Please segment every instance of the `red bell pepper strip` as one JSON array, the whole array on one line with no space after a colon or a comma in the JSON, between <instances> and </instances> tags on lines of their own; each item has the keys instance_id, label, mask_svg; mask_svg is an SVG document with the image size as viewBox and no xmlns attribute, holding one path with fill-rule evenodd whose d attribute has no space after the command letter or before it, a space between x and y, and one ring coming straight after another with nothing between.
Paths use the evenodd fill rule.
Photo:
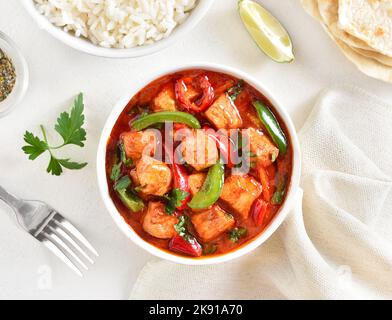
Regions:
<instances>
[{"instance_id":1,"label":"red bell pepper strip","mask_svg":"<svg viewBox=\"0 0 392 320\"><path fill-rule=\"evenodd\" d=\"M262 226L270 206L269 206L268 202L267 202L260 198L256 199L252 206L251 211L251 215L256 226Z\"/></svg>"},{"instance_id":2,"label":"red bell pepper strip","mask_svg":"<svg viewBox=\"0 0 392 320\"><path fill-rule=\"evenodd\" d=\"M234 84L235 84L233 80L229 80L214 89L215 93L215 96L218 97L222 94L226 92L231 88L232 88Z\"/></svg>"},{"instance_id":3,"label":"red bell pepper strip","mask_svg":"<svg viewBox=\"0 0 392 320\"><path fill-rule=\"evenodd\" d=\"M183 77L176 81L175 86L175 92L177 101L180 106L188 111L201 112L207 109L212 103L215 97L214 90L208 79L207 75L200 75L195 77ZM187 86L191 84L202 91L202 97L195 102L193 102L186 96Z\"/></svg>"},{"instance_id":4,"label":"red bell pepper strip","mask_svg":"<svg viewBox=\"0 0 392 320\"><path fill-rule=\"evenodd\" d=\"M187 254L191 256L198 257L202 255L202 248L195 238L191 237L187 240L182 237L179 235L175 235L171 240L169 244L169 249L173 251L182 253Z\"/></svg>"},{"instance_id":5,"label":"red bell pepper strip","mask_svg":"<svg viewBox=\"0 0 392 320\"><path fill-rule=\"evenodd\" d=\"M164 144L164 147L165 151L168 156L171 163L172 170L174 181L174 188L176 188L188 193L187 197L181 201L181 205L175 207L179 210L183 210L187 208L187 203L191 200L191 196L189 184L189 179L188 174L185 167L177 162L173 154L169 154L168 150Z\"/></svg>"},{"instance_id":6,"label":"red bell pepper strip","mask_svg":"<svg viewBox=\"0 0 392 320\"><path fill-rule=\"evenodd\" d=\"M176 207L179 210L183 210L188 207L187 206L187 205L191 198L189 183L188 175L186 170L184 166L180 164L174 163L172 163L172 168L174 180L174 188L176 188L184 191L188 193L188 195L185 199L181 201L181 205Z\"/></svg>"},{"instance_id":7,"label":"red bell pepper strip","mask_svg":"<svg viewBox=\"0 0 392 320\"><path fill-rule=\"evenodd\" d=\"M206 133L211 139L215 141L216 145L225 161L225 163L229 169L234 167L233 158L233 157L231 153L233 149L234 151L234 145L233 141L229 138L223 135L217 134L213 129L206 125L204 125L203 128L206 132Z\"/></svg>"},{"instance_id":8,"label":"red bell pepper strip","mask_svg":"<svg viewBox=\"0 0 392 320\"><path fill-rule=\"evenodd\" d=\"M260 182L261 182L263 195L264 200L268 202L270 201L273 193L273 185L272 187L269 180L269 176L266 169L264 167L260 166L258 166L257 170Z\"/></svg>"}]
</instances>

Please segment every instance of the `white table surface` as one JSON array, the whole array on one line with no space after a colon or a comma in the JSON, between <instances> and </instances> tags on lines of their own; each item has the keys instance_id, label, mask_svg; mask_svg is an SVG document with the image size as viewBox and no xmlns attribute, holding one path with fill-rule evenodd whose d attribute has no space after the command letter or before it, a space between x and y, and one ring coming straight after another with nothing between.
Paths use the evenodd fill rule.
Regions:
<instances>
[{"instance_id":1,"label":"white table surface","mask_svg":"<svg viewBox=\"0 0 392 320\"><path fill-rule=\"evenodd\" d=\"M392 101L392 85L368 78L362 74L343 56L318 24L304 12L298 0L259 0L281 20L290 32L295 46L296 60L292 65L276 64L265 57L256 47L241 24L236 8L237 0L216 0L208 15L192 32L169 48L152 56L137 59L113 60L89 56L67 47L39 29L17 0L0 0L0 30L6 33L16 41L24 53L30 68L30 85L27 95L20 107L7 117L0 120L0 184L23 198L43 200L55 207L75 224L91 241L100 253L100 257L82 280L76 276L40 244L16 227L12 213L5 205L0 204L0 298L23 299L126 299L141 268L152 257L132 243L119 231L105 209L99 195L95 171L95 155L101 129L114 104L127 90L147 77L149 73L163 66L198 61L216 62L237 67L256 77L269 88L287 109L292 117L297 129L301 127L313 104L319 91L328 86L340 83L347 83L360 86L386 100ZM56 118L62 111L68 109L74 96L81 91L85 93L88 140L85 149L73 148L66 151L77 159L89 161L88 167L80 171L68 171L60 177L52 177L45 172L48 160L46 155L33 162L28 160L21 150L24 130L39 132L39 124L44 124L51 132Z\"/></svg>"}]
</instances>

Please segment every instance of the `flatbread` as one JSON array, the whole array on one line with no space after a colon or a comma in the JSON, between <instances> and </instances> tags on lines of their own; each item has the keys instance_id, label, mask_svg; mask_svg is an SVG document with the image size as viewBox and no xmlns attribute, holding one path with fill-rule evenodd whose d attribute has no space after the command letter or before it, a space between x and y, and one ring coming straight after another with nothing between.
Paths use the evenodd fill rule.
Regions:
<instances>
[{"instance_id":1,"label":"flatbread","mask_svg":"<svg viewBox=\"0 0 392 320\"><path fill-rule=\"evenodd\" d=\"M369 46L366 42L355 37L343 30L339 28L338 23L339 19L338 15L339 5L339 0L316 0L318 4L319 13L322 18L323 23L327 25L328 28L334 37L344 42L351 47L373 51L371 50L375 50Z\"/></svg>"},{"instance_id":2,"label":"flatbread","mask_svg":"<svg viewBox=\"0 0 392 320\"><path fill-rule=\"evenodd\" d=\"M356 48L352 47L353 50L359 54L366 57L371 58L381 63L392 67L392 58L379 53L374 51L370 51L358 48Z\"/></svg>"},{"instance_id":3,"label":"flatbread","mask_svg":"<svg viewBox=\"0 0 392 320\"><path fill-rule=\"evenodd\" d=\"M318 3L317 5L317 0L301 0L302 5L307 13L317 20L321 22L322 20L322 18L319 12Z\"/></svg>"},{"instance_id":4,"label":"flatbread","mask_svg":"<svg viewBox=\"0 0 392 320\"><path fill-rule=\"evenodd\" d=\"M388 82L392 83L392 67L387 66L381 63L380 63L373 59L365 57L357 53L343 42L341 40L335 39L336 42L345 56L356 65L359 70L365 74L371 77Z\"/></svg>"},{"instance_id":5,"label":"flatbread","mask_svg":"<svg viewBox=\"0 0 392 320\"><path fill-rule=\"evenodd\" d=\"M378 52L388 56L392 57L392 0L339 0L339 10L338 14L339 18L339 27L355 37L362 40Z\"/></svg>"},{"instance_id":6,"label":"flatbread","mask_svg":"<svg viewBox=\"0 0 392 320\"><path fill-rule=\"evenodd\" d=\"M392 57L385 54L385 49L383 53L377 52L378 46L371 46L364 38L360 38L346 30L341 29L340 22L340 13L341 9L340 5L342 1L353 2L367 2L382 3L387 2L392 3L392 0L300 0L306 12L319 21L327 33L338 46L343 53L351 62L355 64L360 71L371 77L392 83ZM391 45L392 48L392 40Z\"/></svg>"}]
</instances>

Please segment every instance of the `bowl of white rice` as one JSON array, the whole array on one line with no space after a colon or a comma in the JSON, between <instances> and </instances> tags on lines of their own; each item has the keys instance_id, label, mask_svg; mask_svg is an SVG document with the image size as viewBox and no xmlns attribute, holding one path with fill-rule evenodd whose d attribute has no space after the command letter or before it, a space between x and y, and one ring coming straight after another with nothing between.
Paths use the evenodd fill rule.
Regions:
<instances>
[{"instance_id":1,"label":"bowl of white rice","mask_svg":"<svg viewBox=\"0 0 392 320\"><path fill-rule=\"evenodd\" d=\"M62 42L73 48L86 53L98 56L114 58L127 58L143 56L156 52L168 46L181 36L191 30L205 15L214 0L21 0L24 6L40 27Z\"/></svg>"}]
</instances>

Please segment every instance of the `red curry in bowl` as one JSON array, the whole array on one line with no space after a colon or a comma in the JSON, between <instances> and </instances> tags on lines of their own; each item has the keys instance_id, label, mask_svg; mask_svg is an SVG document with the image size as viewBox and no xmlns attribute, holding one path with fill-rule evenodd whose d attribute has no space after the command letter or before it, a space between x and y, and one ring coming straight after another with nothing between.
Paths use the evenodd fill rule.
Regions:
<instances>
[{"instance_id":1,"label":"red curry in bowl","mask_svg":"<svg viewBox=\"0 0 392 320\"><path fill-rule=\"evenodd\" d=\"M237 249L262 232L274 217L284 202L292 171L292 150L287 129L269 101L257 90L242 80L226 74L204 70L187 70L161 77L148 85L134 96L120 115L112 131L107 145L106 160L106 174L111 197L118 210L126 221L142 239L159 248L182 256L193 257L220 255Z\"/></svg>"}]
</instances>

